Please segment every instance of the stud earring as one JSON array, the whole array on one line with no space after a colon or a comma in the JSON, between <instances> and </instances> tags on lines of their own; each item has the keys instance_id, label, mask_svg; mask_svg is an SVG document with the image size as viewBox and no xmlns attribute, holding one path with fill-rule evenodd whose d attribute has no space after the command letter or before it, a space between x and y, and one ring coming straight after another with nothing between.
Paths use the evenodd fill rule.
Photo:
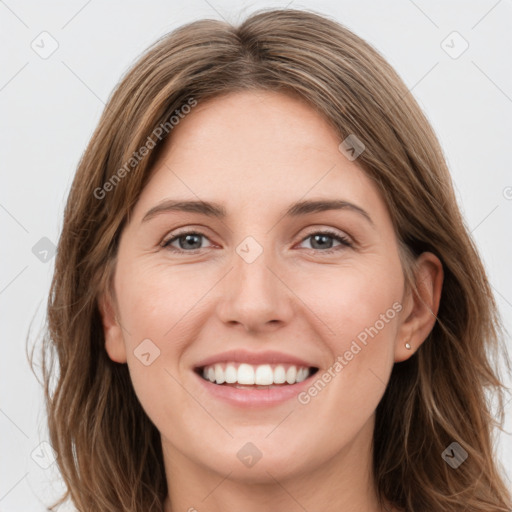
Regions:
<instances>
[{"instance_id":1,"label":"stud earring","mask_svg":"<svg viewBox=\"0 0 512 512\"><path fill-rule=\"evenodd\" d=\"M411 346L409 342L406 342L405 344L405 348L409 350L411 349Z\"/></svg>"}]
</instances>

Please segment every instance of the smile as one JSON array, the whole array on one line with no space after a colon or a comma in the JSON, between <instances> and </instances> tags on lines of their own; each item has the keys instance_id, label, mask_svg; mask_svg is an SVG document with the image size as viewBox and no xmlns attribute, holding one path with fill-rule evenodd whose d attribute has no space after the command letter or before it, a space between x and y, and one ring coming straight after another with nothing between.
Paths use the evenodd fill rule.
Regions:
<instances>
[{"instance_id":1,"label":"smile","mask_svg":"<svg viewBox=\"0 0 512 512\"><path fill-rule=\"evenodd\" d=\"M249 387L258 389L263 388L268 389L277 386L292 385L303 381L315 373L318 369L314 367L307 367L290 364L265 364L255 365L243 363L230 362L208 365L198 369L198 373L205 379L215 384L236 387L241 389Z\"/></svg>"}]
</instances>

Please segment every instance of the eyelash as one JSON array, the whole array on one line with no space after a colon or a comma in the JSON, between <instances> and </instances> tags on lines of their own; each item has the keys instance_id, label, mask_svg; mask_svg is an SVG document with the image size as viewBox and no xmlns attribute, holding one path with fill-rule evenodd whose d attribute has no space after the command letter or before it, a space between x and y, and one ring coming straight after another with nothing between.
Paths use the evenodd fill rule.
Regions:
<instances>
[{"instance_id":1,"label":"eyelash","mask_svg":"<svg viewBox=\"0 0 512 512\"><path fill-rule=\"evenodd\" d=\"M202 233L195 231L186 231L175 235L162 243L162 247L165 248L174 253L188 253L195 254L202 249L195 249L190 251L186 251L182 249L177 249L169 245L173 242L188 235L197 235L202 236L205 238L209 238ZM353 248L353 243L346 237L341 235L336 232L327 229L320 231L315 231L309 234L301 240L301 243L315 235L326 235L338 241L346 248ZM312 248L308 250L320 252L324 254L330 254L340 250L340 245L326 250L314 249Z\"/></svg>"}]
</instances>

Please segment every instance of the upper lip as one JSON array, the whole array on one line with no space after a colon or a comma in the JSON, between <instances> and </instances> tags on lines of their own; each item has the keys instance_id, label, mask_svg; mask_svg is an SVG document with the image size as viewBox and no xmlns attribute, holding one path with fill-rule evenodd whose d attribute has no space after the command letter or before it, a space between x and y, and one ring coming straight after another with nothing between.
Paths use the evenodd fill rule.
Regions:
<instances>
[{"instance_id":1,"label":"upper lip","mask_svg":"<svg viewBox=\"0 0 512 512\"><path fill-rule=\"evenodd\" d=\"M223 362L234 362L252 364L256 365L261 364L278 364L278 363L294 365L302 367L315 367L315 365L295 356L275 351L250 352L242 349L236 349L223 352L206 358L198 362L194 368L200 368Z\"/></svg>"}]
</instances>

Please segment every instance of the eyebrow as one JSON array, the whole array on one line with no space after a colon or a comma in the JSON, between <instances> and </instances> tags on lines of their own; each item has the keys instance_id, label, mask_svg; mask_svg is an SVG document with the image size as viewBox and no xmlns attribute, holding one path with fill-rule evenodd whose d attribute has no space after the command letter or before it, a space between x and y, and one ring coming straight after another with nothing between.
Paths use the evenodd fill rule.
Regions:
<instances>
[{"instance_id":1,"label":"eyebrow","mask_svg":"<svg viewBox=\"0 0 512 512\"><path fill-rule=\"evenodd\" d=\"M214 202L166 199L149 210L143 217L142 222L145 222L162 213L171 212L181 212L196 213L215 218L223 219L228 215L223 205ZM319 212L334 210L348 210L353 211L359 214L363 217L373 226L375 225L369 214L362 208L354 204L344 200L338 200L334 199L330 200L322 199L324 200L306 200L293 203L285 212L283 216L293 217L297 217Z\"/></svg>"}]
</instances>

